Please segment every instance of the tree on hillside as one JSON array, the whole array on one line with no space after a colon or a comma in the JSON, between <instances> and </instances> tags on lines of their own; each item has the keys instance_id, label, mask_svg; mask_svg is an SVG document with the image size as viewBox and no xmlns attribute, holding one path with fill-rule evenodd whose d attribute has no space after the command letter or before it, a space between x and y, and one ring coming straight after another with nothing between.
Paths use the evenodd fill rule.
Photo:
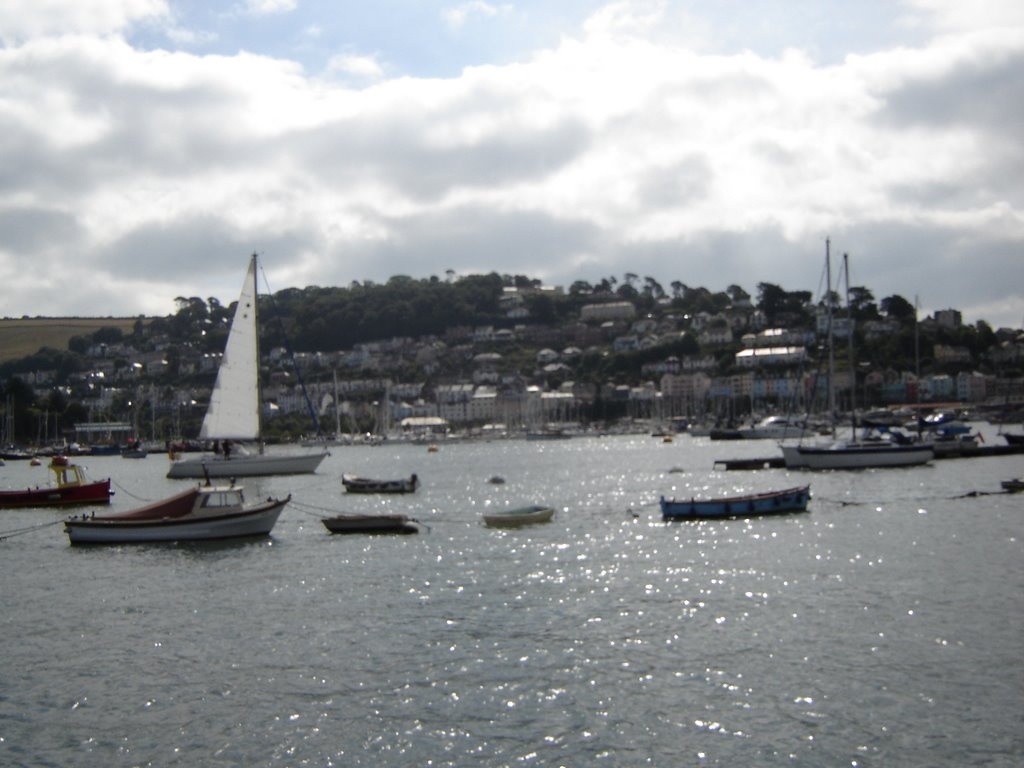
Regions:
<instances>
[{"instance_id":1,"label":"tree on hillside","mask_svg":"<svg viewBox=\"0 0 1024 768\"><path fill-rule=\"evenodd\" d=\"M751 300L750 294L746 292L743 288L734 284L727 287L726 292L730 299L733 305L734 305Z\"/></svg>"},{"instance_id":2,"label":"tree on hillside","mask_svg":"<svg viewBox=\"0 0 1024 768\"><path fill-rule=\"evenodd\" d=\"M877 319L879 315L878 308L871 291L864 287L855 287L849 288L849 297L851 314L854 319L860 321Z\"/></svg>"},{"instance_id":3,"label":"tree on hillside","mask_svg":"<svg viewBox=\"0 0 1024 768\"><path fill-rule=\"evenodd\" d=\"M13 445L26 440L33 434L33 410L35 406L35 395L31 386L19 377L15 376L7 380L0 388L0 394L6 407L10 408L10 412L5 412L4 417L9 419L12 432L6 436Z\"/></svg>"},{"instance_id":4,"label":"tree on hillside","mask_svg":"<svg viewBox=\"0 0 1024 768\"><path fill-rule=\"evenodd\" d=\"M880 306L882 313L888 318L897 320L901 322L913 321L916 315L916 310L913 304L900 295L893 295L882 299Z\"/></svg>"},{"instance_id":5,"label":"tree on hillside","mask_svg":"<svg viewBox=\"0 0 1024 768\"><path fill-rule=\"evenodd\" d=\"M648 276L644 276L644 283L643 294L655 300L662 298L666 294L660 283L655 278Z\"/></svg>"},{"instance_id":6,"label":"tree on hillside","mask_svg":"<svg viewBox=\"0 0 1024 768\"><path fill-rule=\"evenodd\" d=\"M763 282L758 284L758 298L756 306L764 313L769 323L774 323L776 317L785 310L787 301L787 292L779 286L772 283Z\"/></svg>"},{"instance_id":7,"label":"tree on hillside","mask_svg":"<svg viewBox=\"0 0 1024 768\"><path fill-rule=\"evenodd\" d=\"M569 293L574 296L579 295L588 295L593 292L593 288L590 283L584 280L576 280L571 285L569 289Z\"/></svg>"}]
</instances>

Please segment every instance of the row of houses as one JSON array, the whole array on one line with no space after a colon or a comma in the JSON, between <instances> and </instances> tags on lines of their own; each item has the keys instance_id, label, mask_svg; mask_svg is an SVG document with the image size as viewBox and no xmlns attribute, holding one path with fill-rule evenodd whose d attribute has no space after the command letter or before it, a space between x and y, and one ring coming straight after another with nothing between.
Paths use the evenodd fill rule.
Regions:
<instances>
[{"instance_id":1,"label":"row of houses","mask_svg":"<svg viewBox=\"0 0 1024 768\"><path fill-rule=\"evenodd\" d=\"M579 322L557 327L519 325L497 330L490 326L449 329L442 337L398 338L357 345L351 350L290 355L283 349L269 349L264 359L273 372L265 394L277 413L307 412L307 396L298 385L295 369L341 372L337 382L312 382L306 387L318 412L327 413L339 402L354 408L387 402L388 418L419 417L448 419L456 423L498 420L521 423L577 412L600 397L646 408L666 408L676 413L701 412L709 402L735 400L779 402L813 398L821 385L799 371L806 369L823 331L841 339L853 330L844 318L819 317L815 329L764 328L764 318L755 310L701 313L684 321L670 314L660 318L638 317L633 303L609 302L583 306ZM966 370L956 376L930 376L918 382L910 373L871 372L860 384L876 398L891 404L918 399L981 402L993 396L993 378L971 371L972 360L968 350L936 345L933 355L938 362L962 365ZM90 370L80 378L99 407L107 407L118 395L157 380L169 370L167 347L158 343L153 351L138 352L126 344L98 345L89 350ZM575 364L589 351L655 349L688 334L696 334L701 354L666 358L644 365L640 373L646 384L635 386L583 386L572 381ZM221 362L218 354L189 355L186 349L174 360L179 374L213 372ZM502 355L505 344L536 348L533 370L513 370ZM735 375L716 376L722 359L712 351L734 341L738 333L742 348L733 355ZM1019 363L1024 355L1024 344L1019 340L992 352L1006 363ZM160 397L182 404L205 401L208 392L179 391ZM424 383L401 383L395 372L403 370L445 382L428 389ZM890 320L864 324L868 334L894 333L900 327ZM53 383L53 372L38 372L27 377L42 392ZM959 313L948 309L931 321L951 328L959 324ZM843 374L837 374L835 385L840 393L851 389ZM455 380L450 375L453 360L458 362Z\"/></svg>"}]
</instances>

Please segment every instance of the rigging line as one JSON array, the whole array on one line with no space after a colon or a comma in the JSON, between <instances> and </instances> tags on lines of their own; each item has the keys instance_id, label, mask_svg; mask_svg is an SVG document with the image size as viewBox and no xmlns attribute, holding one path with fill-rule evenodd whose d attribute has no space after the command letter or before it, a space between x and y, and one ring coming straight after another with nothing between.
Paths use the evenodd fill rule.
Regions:
<instances>
[{"instance_id":1,"label":"rigging line","mask_svg":"<svg viewBox=\"0 0 1024 768\"><path fill-rule=\"evenodd\" d=\"M63 519L19 529L14 529L10 531L0 532L0 541L4 541L10 538L39 530L56 525L62 524L65 521Z\"/></svg>"},{"instance_id":2,"label":"rigging line","mask_svg":"<svg viewBox=\"0 0 1024 768\"><path fill-rule=\"evenodd\" d=\"M297 501L293 499L290 503L291 506L301 508L298 510L316 516L313 512L306 512L306 510L313 510L333 514L337 514L335 510L307 504Z\"/></svg>"},{"instance_id":3,"label":"rigging line","mask_svg":"<svg viewBox=\"0 0 1024 768\"><path fill-rule=\"evenodd\" d=\"M973 491L973 490L957 496L943 497L954 500L959 499L972 498L981 496L1009 494L1013 492L1004 490L998 491Z\"/></svg>"},{"instance_id":4,"label":"rigging line","mask_svg":"<svg viewBox=\"0 0 1024 768\"><path fill-rule=\"evenodd\" d=\"M303 483L300 490L304 492L305 491L321 488L327 485L332 485L338 482L335 478L327 477L329 478L324 479L317 483ZM287 492L293 495L297 492L295 489L289 488Z\"/></svg>"},{"instance_id":5,"label":"rigging line","mask_svg":"<svg viewBox=\"0 0 1024 768\"><path fill-rule=\"evenodd\" d=\"M813 501L842 506L864 506L868 505L889 506L895 503L893 499L883 500L847 500L830 498L814 495ZM941 496L921 497L911 500L917 502L923 502L945 500L957 500L990 495L1001 495L1009 492L1003 491L980 491L972 490L956 496Z\"/></svg>"},{"instance_id":6,"label":"rigging line","mask_svg":"<svg viewBox=\"0 0 1024 768\"><path fill-rule=\"evenodd\" d=\"M280 329L285 349L294 371L314 427L315 434L320 435L321 429L318 417L304 382L287 334L286 330L279 314L275 312L275 318ZM269 293L270 302L273 302L273 295L261 260L258 266Z\"/></svg>"},{"instance_id":7,"label":"rigging line","mask_svg":"<svg viewBox=\"0 0 1024 768\"><path fill-rule=\"evenodd\" d=\"M152 499L147 499L136 495L122 486L117 481L111 480L112 484L117 487L120 491L137 500L142 502L149 503L153 501Z\"/></svg>"}]
</instances>

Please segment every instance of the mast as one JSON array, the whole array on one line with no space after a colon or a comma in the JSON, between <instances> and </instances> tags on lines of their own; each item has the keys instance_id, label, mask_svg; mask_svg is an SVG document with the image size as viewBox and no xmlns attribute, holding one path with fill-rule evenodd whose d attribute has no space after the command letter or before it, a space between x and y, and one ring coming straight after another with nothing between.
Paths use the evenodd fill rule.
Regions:
<instances>
[{"instance_id":1,"label":"mast","mask_svg":"<svg viewBox=\"0 0 1024 768\"><path fill-rule=\"evenodd\" d=\"M852 437L856 435L857 420L856 413L856 368L854 356L854 348L852 308L850 302L849 268L848 263L848 254L843 253L845 292L845 298L847 310L848 364L850 368L851 386L850 402L851 416L851 425Z\"/></svg>"},{"instance_id":2,"label":"mast","mask_svg":"<svg viewBox=\"0 0 1024 768\"><path fill-rule=\"evenodd\" d=\"M914 339L915 361L915 399L917 407L915 410L917 424L918 440L922 440L923 427L920 404L921 406L921 387L919 337L918 310L919 306L919 300L917 295L915 295L914 310Z\"/></svg>"},{"instance_id":3,"label":"mast","mask_svg":"<svg viewBox=\"0 0 1024 768\"><path fill-rule=\"evenodd\" d=\"M332 369L333 381L333 400L335 419L335 433L334 431L335 440L340 440L341 434L341 425L340 412L338 398L338 392L337 371Z\"/></svg>"},{"instance_id":4,"label":"mast","mask_svg":"<svg viewBox=\"0 0 1024 768\"><path fill-rule=\"evenodd\" d=\"M254 341L255 347L256 410L257 437L260 454L264 452L264 443L262 437L262 406L263 402L260 363L261 359L259 333L258 296L257 261L257 255L254 251L251 258L252 289L253 303L252 309L254 321L255 335Z\"/></svg>"},{"instance_id":5,"label":"mast","mask_svg":"<svg viewBox=\"0 0 1024 768\"><path fill-rule=\"evenodd\" d=\"M826 291L825 296L827 313L828 351L828 411L834 432L836 411L835 409L834 360L833 312L831 294L832 290L831 275L830 240L826 237Z\"/></svg>"}]
</instances>

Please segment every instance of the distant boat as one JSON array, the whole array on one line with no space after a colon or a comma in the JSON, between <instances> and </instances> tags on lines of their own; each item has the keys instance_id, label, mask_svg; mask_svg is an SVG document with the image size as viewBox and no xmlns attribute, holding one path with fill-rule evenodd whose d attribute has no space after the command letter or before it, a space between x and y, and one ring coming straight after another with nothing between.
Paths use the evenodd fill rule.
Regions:
<instances>
[{"instance_id":1,"label":"distant boat","mask_svg":"<svg viewBox=\"0 0 1024 768\"><path fill-rule=\"evenodd\" d=\"M130 458L134 459L145 458L148 456L148 451L141 443L136 441L125 446L121 451L121 456L124 458Z\"/></svg>"},{"instance_id":2,"label":"distant boat","mask_svg":"<svg viewBox=\"0 0 1024 768\"><path fill-rule=\"evenodd\" d=\"M253 253L230 328L227 342L207 411L200 432L200 439L217 441L224 446L223 452L173 461L167 476L171 478L224 478L313 473L328 454L325 450L315 453L295 454L233 453L229 446L236 441L261 441L260 413L261 403L257 311L257 257Z\"/></svg>"},{"instance_id":3,"label":"distant boat","mask_svg":"<svg viewBox=\"0 0 1024 768\"><path fill-rule=\"evenodd\" d=\"M971 427L964 423L956 412L941 410L924 418L922 424L923 428L938 435L947 437L964 435L971 433Z\"/></svg>"},{"instance_id":4,"label":"distant boat","mask_svg":"<svg viewBox=\"0 0 1024 768\"><path fill-rule=\"evenodd\" d=\"M279 515L291 497L280 499L269 498L265 501L250 505L245 504L242 488L233 484L228 486L198 486L168 498L128 512L106 516L86 515L76 516L65 520L65 529L71 544L96 544L218 540L269 535Z\"/></svg>"},{"instance_id":5,"label":"distant boat","mask_svg":"<svg viewBox=\"0 0 1024 768\"><path fill-rule=\"evenodd\" d=\"M788 469L809 469L813 470L906 467L926 464L935 458L935 450L932 444L900 444L879 439L878 441L840 441L826 446L796 445L782 446L783 458Z\"/></svg>"},{"instance_id":6,"label":"distant boat","mask_svg":"<svg viewBox=\"0 0 1024 768\"><path fill-rule=\"evenodd\" d=\"M780 440L813 436L817 433L803 421L795 420L782 416L773 415L765 418L750 427L742 427L736 430L740 439L765 439Z\"/></svg>"},{"instance_id":7,"label":"distant boat","mask_svg":"<svg viewBox=\"0 0 1024 768\"><path fill-rule=\"evenodd\" d=\"M531 505L522 507L485 513L483 517L485 524L490 527L515 527L546 522L553 517L554 511L552 507L541 505Z\"/></svg>"},{"instance_id":8,"label":"distant boat","mask_svg":"<svg viewBox=\"0 0 1024 768\"><path fill-rule=\"evenodd\" d=\"M364 533L386 533L409 534L418 533L417 521L404 514L342 514L333 517L321 519L323 524L331 533L345 534Z\"/></svg>"},{"instance_id":9,"label":"distant boat","mask_svg":"<svg viewBox=\"0 0 1024 768\"><path fill-rule=\"evenodd\" d=\"M802 486L783 490L719 498L682 500L661 498L659 503L664 520L711 519L767 515L806 511L810 497L810 486Z\"/></svg>"},{"instance_id":10,"label":"distant boat","mask_svg":"<svg viewBox=\"0 0 1024 768\"><path fill-rule=\"evenodd\" d=\"M743 436L739 429L734 427L713 427L707 432L710 439L715 441L726 440L742 440Z\"/></svg>"},{"instance_id":11,"label":"distant boat","mask_svg":"<svg viewBox=\"0 0 1024 768\"><path fill-rule=\"evenodd\" d=\"M526 434L526 439L531 441L548 440L561 440L571 438L571 434L563 429L555 427L546 427L539 430L529 431Z\"/></svg>"},{"instance_id":12,"label":"distant boat","mask_svg":"<svg viewBox=\"0 0 1024 768\"><path fill-rule=\"evenodd\" d=\"M934 439L926 440L926 443L931 445L937 458L970 456L979 453L980 443L978 434L964 434L944 435L936 434Z\"/></svg>"},{"instance_id":13,"label":"distant boat","mask_svg":"<svg viewBox=\"0 0 1024 768\"><path fill-rule=\"evenodd\" d=\"M1017 479L1006 480L1001 482L1001 486L1004 491L1008 493L1018 493L1024 491L1024 479L1016 478Z\"/></svg>"},{"instance_id":14,"label":"distant boat","mask_svg":"<svg viewBox=\"0 0 1024 768\"><path fill-rule=\"evenodd\" d=\"M57 456L50 461L49 468L53 476L54 485L18 490L0 490L0 509L24 507L60 506L96 504L110 504L111 482L109 478L101 481L89 481L80 466L70 463L64 456Z\"/></svg>"},{"instance_id":15,"label":"distant boat","mask_svg":"<svg viewBox=\"0 0 1024 768\"><path fill-rule=\"evenodd\" d=\"M348 493L377 494L396 494L411 493L415 491L419 484L417 474L412 474L408 479L397 479L387 480L366 478L351 474L343 474L342 483Z\"/></svg>"}]
</instances>

